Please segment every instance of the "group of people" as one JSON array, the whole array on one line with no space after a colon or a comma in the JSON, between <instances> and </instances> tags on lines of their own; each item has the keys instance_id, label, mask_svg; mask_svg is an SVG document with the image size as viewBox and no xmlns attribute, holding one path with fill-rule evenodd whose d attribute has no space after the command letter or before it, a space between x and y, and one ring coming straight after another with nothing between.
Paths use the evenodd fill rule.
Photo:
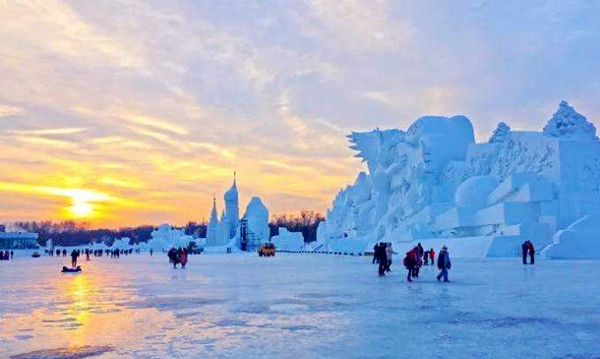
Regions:
<instances>
[{"instance_id":1,"label":"group of people","mask_svg":"<svg viewBox=\"0 0 600 359\"><path fill-rule=\"evenodd\" d=\"M527 258L529 255L530 261L529 265L530 264L535 264L535 250L534 246L532 242L528 240L527 240L521 245L522 251L522 260L524 265L528 264L527 262Z\"/></svg>"},{"instance_id":2,"label":"group of people","mask_svg":"<svg viewBox=\"0 0 600 359\"><path fill-rule=\"evenodd\" d=\"M432 247L429 251L425 251L420 242L413 249L407 252L404 260L404 264L408 271L407 276L407 281L412 283L412 278L418 278L420 269L423 264L428 265L430 260L432 266L435 262L435 251ZM439 254L438 255L437 266L440 272L436 278L439 282L443 278L444 282L448 282L448 271L451 267L450 257L446 246L443 246Z\"/></svg>"},{"instance_id":3,"label":"group of people","mask_svg":"<svg viewBox=\"0 0 600 359\"><path fill-rule=\"evenodd\" d=\"M55 252L57 257L61 256L65 257L67 256L67 251L66 249L60 250L61 249L56 249L56 251L52 250L46 250L47 253L51 256L53 256Z\"/></svg>"},{"instance_id":4,"label":"group of people","mask_svg":"<svg viewBox=\"0 0 600 359\"><path fill-rule=\"evenodd\" d=\"M419 275L420 269L424 262L429 260L429 256L432 252L435 259L435 253L432 248L426 253L420 242L414 248L407 252L405 257L403 261L404 266L408 271L407 277L407 281L412 282L412 278L416 278L420 276ZM433 258L432 261L433 264Z\"/></svg>"},{"instance_id":5,"label":"group of people","mask_svg":"<svg viewBox=\"0 0 600 359\"><path fill-rule=\"evenodd\" d=\"M391 242L381 242L374 245L374 257L372 263L378 263L378 270L379 276L384 276L386 273L391 271L391 268L393 251Z\"/></svg>"},{"instance_id":6,"label":"group of people","mask_svg":"<svg viewBox=\"0 0 600 359\"><path fill-rule=\"evenodd\" d=\"M13 259L14 255L14 252L11 250L0 250L0 260L8 260Z\"/></svg>"},{"instance_id":7,"label":"group of people","mask_svg":"<svg viewBox=\"0 0 600 359\"><path fill-rule=\"evenodd\" d=\"M436 251L432 248L425 251L420 242L415 247L406 253L403 263L408 271L407 276L407 281L412 282L414 278L419 278L420 268L424 265L434 265L436 256ZM379 276L384 276L386 273L391 271L392 255L394 254L391 243L379 242L374 247L374 255L372 263L379 263L378 272ZM436 278L440 281L448 282L448 271L451 267L451 263L447 247L443 246L437 257L437 266L440 272Z\"/></svg>"},{"instance_id":8,"label":"group of people","mask_svg":"<svg viewBox=\"0 0 600 359\"><path fill-rule=\"evenodd\" d=\"M169 250L167 254L169 259L169 262L173 264L173 268L177 268L177 264L181 264L181 269L185 268L186 264L187 264L188 256L187 250L184 248L175 249L174 247Z\"/></svg>"}]
</instances>

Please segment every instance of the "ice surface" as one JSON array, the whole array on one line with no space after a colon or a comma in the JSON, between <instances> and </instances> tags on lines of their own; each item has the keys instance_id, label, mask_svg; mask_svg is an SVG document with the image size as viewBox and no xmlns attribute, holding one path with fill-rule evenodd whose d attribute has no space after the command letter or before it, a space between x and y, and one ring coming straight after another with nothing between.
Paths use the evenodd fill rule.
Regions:
<instances>
[{"instance_id":1,"label":"ice surface","mask_svg":"<svg viewBox=\"0 0 600 359\"><path fill-rule=\"evenodd\" d=\"M255 254L209 255L191 256L186 270L174 269L167 262L166 255L133 255L114 260L103 256L83 263L83 272L78 275L63 275L58 271L68 258L20 258L12 262L0 262L0 358L40 351L48 356L65 348L112 349L94 358L442 358L594 358L600 356L600 313L597 300L600 296L600 286L595 286L599 261L539 261L536 266L521 266L519 259L453 260L449 284L435 282L433 267L423 267L421 279L411 284L405 282L405 272L394 263L390 277L378 278L371 258L312 254L298 255L281 253L274 257L261 259Z\"/></svg>"},{"instance_id":2,"label":"ice surface","mask_svg":"<svg viewBox=\"0 0 600 359\"><path fill-rule=\"evenodd\" d=\"M327 213L326 221L319 224L317 237L320 247L345 252L370 250L377 241L392 242L395 248L420 241L445 242L458 257L471 257L475 252L484 256L502 256L519 255L519 241L531 240L539 250L553 243L553 235L585 216L600 212L600 142L595 134L595 127L563 101L542 132L511 131L507 124L500 123L488 143L474 144L473 129L469 120L463 116L445 117L425 116L415 121L406 132L395 129L350 134L351 146L368 165L368 173L361 172L353 184L338 193ZM561 258L580 258L581 245L572 240L561 241ZM587 251L589 258L600 258L600 252ZM472 251L464 243L478 243ZM596 222L595 231L600 232L600 222ZM587 234L582 243L593 237ZM489 251L481 253L487 243ZM461 238L477 238L463 242Z\"/></svg>"}]
</instances>

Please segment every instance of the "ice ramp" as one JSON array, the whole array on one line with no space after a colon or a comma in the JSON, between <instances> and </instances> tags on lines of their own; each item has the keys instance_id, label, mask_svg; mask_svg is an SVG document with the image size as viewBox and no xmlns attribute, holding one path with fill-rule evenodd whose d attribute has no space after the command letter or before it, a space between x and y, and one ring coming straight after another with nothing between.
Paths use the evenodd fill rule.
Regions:
<instances>
[{"instance_id":1,"label":"ice ramp","mask_svg":"<svg viewBox=\"0 0 600 359\"><path fill-rule=\"evenodd\" d=\"M572 224L564 230L558 231L554 237L554 242L542 251L542 256L549 259L600 259L600 214L594 214L590 215L586 215Z\"/></svg>"},{"instance_id":2,"label":"ice ramp","mask_svg":"<svg viewBox=\"0 0 600 359\"><path fill-rule=\"evenodd\" d=\"M519 236L479 236L475 237L445 238L437 238L408 242L394 242L394 251L403 256L408 251L420 242L425 250L433 248L437 254L443 246L446 246L452 258L481 259L491 257L516 257L520 255L520 246L523 242L523 238Z\"/></svg>"}]
</instances>

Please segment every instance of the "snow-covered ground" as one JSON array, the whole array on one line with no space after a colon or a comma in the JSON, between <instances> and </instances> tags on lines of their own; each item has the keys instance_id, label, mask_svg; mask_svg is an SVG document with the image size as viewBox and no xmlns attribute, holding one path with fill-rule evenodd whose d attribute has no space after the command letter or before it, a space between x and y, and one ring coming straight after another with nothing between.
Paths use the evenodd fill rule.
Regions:
<instances>
[{"instance_id":1,"label":"snow-covered ground","mask_svg":"<svg viewBox=\"0 0 600 359\"><path fill-rule=\"evenodd\" d=\"M518 260L453 261L450 284L437 283L432 268L425 268L419 281L409 284L405 282L405 271L398 268L388 277L378 278L369 257L284 254L269 259L247 254L190 256L189 268L175 270L166 263L166 256L141 254L113 260L105 257L82 263L84 272L77 275L58 273L67 258L18 258L11 262L0 262L0 357L59 357L68 346L82 355L93 354L100 358L367 358L595 358L600 356L600 287L597 282L599 261L541 261L535 266L522 267Z\"/></svg>"}]
</instances>

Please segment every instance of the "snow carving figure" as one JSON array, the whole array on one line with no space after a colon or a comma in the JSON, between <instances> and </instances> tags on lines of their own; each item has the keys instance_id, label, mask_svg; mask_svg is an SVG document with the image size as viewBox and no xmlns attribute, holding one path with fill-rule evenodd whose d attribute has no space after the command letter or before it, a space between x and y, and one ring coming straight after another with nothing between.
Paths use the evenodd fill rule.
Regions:
<instances>
[{"instance_id":1,"label":"snow carving figure","mask_svg":"<svg viewBox=\"0 0 600 359\"><path fill-rule=\"evenodd\" d=\"M548 136L559 137L569 139L592 140L598 140L596 133L596 129L594 125L587 121L586 117L576 112L566 101L562 101L560 104L558 109L551 119L543 129L543 133Z\"/></svg>"},{"instance_id":2,"label":"snow carving figure","mask_svg":"<svg viewBox=\"0 0 600 359\"><path fill-rule=\"evenodd\" d=\"M364 133L353 133L348 136L352 143L351 148L358 151L357 156L367 163L369 174L361 172L353 185L339 192L328 215L328 220L320 231L323 236L334 238L344 237L367 238L371 241L386 240L400 236L412 236L416 233L426 236L427 230L413 220L414 216L432 203L445 203L452 200L454 187L458 184L458 178L444 179L448 173L447 168L452 162L463 159L470 144L474 143L473 127L465 116L456 116L451 118L430 116L418 119L406 132L399 130L376 130ZM461 177L462 171L450 171L455 177Z\"/></svg>"},{"instance_id":3,"label":"snow carving figure","mask_svg":"<svg viewBox=\"0 0 600 359\"><path fill-rule=\"evenodd\" d=\"M506 141L510 135L510 127L503 122L499 122L497 126L489 140L490 143L497 143Z\"/></svg>"}]
</instances>

